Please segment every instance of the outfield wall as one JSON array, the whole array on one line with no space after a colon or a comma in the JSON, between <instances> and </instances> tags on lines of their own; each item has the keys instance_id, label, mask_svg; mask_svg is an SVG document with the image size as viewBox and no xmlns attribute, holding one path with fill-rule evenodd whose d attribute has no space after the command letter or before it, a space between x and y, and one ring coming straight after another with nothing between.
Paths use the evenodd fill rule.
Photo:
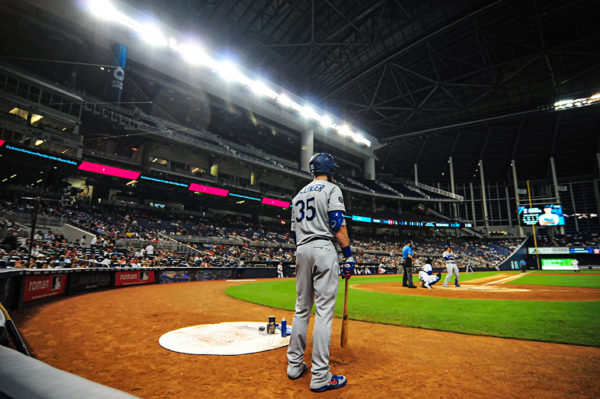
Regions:
<instances>
[{"instance_id":1,"label":"outfield wall","mask_svg":"<svg viewBox=\"0 0 600 399\"><path fill-rule=\"evenodd\" d=\"M99 290L118 288L137 285L159 284L181 282L238 279L277 278L277 268L266 264L252 267L199 267L119 268L84 268L42 269L0 269L0 302L8 309L18 308L25 304L61 296L72 295ZM283 262L284 266L283 271L285 277L293 277L295 273L295 266L289 262ZM378 273L378 266L374 264L361 264L360 269L368 268L374 276ZM386 274L396 274L399 270L394 267L386 267Z\"/></svg>"},{"instance_id":2,"label":"outfield wall","mask_svg":"<svg viewBox=\"0 0 600 399\"><path fill-rule=\"evenodd\" d=\"M526 260L528 268L533 265L529 259L528 261L528 256L527 249L528 251L529 242L533 243L533 237L527 237L515 250L514 252L507 257L504 261L497 265L498 270L520 270L520 264L519 266L521 260Z\"/></svg>"}]
</instances>

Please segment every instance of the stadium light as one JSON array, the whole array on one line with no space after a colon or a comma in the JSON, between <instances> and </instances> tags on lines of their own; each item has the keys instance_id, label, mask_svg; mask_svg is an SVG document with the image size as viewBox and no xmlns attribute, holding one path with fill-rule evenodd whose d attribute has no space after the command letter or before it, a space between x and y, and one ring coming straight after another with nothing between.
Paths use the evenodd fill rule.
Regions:
<instances>
[{"instance_id":1,"label":"stadium light","mask_svg":"<svg viewBox=\"0 0 600 399\"><path fill-rule=\"evenodd\" d=\"M193 66L204 66L209 68L219 75L227 82L241 84L259 96L274 100L284 108L290 108L299 113L302 117L319 122L326 129L333 128L343 136L349 136L356 142L370 147L372 142L360 134L354 132L347 126L340 126L328 115L321 115L321 110L316 110L308 105L301 105L284 93L278 94L266 82L258 80L254 81L243 74L236 64L229 60L219 62L214 59L201 47L193 43L180 45L175 37L165 35L159 25L150 21L138 21L116 8L110 0L86 0L87 8L91 14L100 19L111 23L120 25L130 30L146 43L155 47L168 48L173 52L179 54L184 61Z\"/></svg>"},{"instance_id":2,"label":"stadium light","mask_svg":"<svg viewBox=\"0 0 600 399\"><path fill-rule=\"evenodd\" d=\"M318 120L319 116L313 108L309 105L305 105L305 106L301 108L300 112L301 116L307 119L311 119Z\"/></svg>"},{"instance_id":3,"label":"stadium light","mask_svg":"<svg viewBox=\"0 0 600 399\"><path fill-rule=\"evenodd\" d=\"M89 0L87 3L89 11L97 18L107 21L112 21L122 25L136 32L139 32L141 28L139 23L128 16L117 10L111 2L107 0Z\"/></svg>"},{"instance_id":4,"label":"stadium light","mask_svg":"<svg viewBox=\"0 0 600 399\"><path fill-rule=\"evenodd\" d=\"M164 35L159 28L154 24L149 22L144 24L139 27L138 33L143 41L152 46L159 47L165 47L168 45L168 41Z\"/></svg>"},{"instance_id":5,"label":"stadium light","mask_svg":"<svg viewBox=\"0 0 600 399\"><path fill-rule=\"evenodd\" d=\"M108 20L113 18L117 11L114 7L109 1L105 0L90 0L88 3L88 7L92 14L93 14L98 18Z\"/></svg>"},{"instance_id":6,"label":"stadium light","mask_svg":"<svg viewBox=\"0 0 600 399\"><path fill-rule=\"evenodd\" d=\"M337 126L337 131L343 136L349 136L353 133L348 126L349 125L343 124L345 125Z\"/></svg>"},{"instance_id":7,"label":"stadium light","mask_svg":"<svg viewBox=\"0 0 600 399\"><path fill-rule=\"evenodd\" d=\"M226 60L219 63L218 68L218 72L221 77L228 82L248 83L249 79L244 76L239 70L237 66L232 61Z\"/></svg>"},{"instance_id":8,"label":"stadium light","mask_svg":"<svg viewBox=\"0 0 600 399\"><path fill-rule=\"evenodd\" d=\"M209 66L214 65L214 62L205 50L200 45L191 43L177 46L172 46L171 48L175 47L175 51L179 52L181 56L185 61L194 66L204 65Z\"/></svg>"},{"instance_id":9,"label":"stadium light","mask_svg":"<svg viewBox=\"0 0 600 399\"><path fill-rule=\"evenodd\" d=\"M591 105L595 103L600 102L600 93L597 93L589 97L573 99L566 99L555 102L553 105L555 111L581 107Z\"/></svg>"},{"instance_id":10,"label":"stadium light","mask_svg":"<svg viewBox=\"0 0 600 399\"><path fill-rule=\"evenodd\" d=\"M252 90L256 95L269 97L269 98L273 99L277 99L278 96L277 93L267 86L264 82L260 81L254 81L256 82L252 82L251 87Z\"/></svg>"},{"instance_id":11,"label":"stadium light","mask_svg":"<svg viewBox=\"0 0 600 399\"><path fill-rule=\"evenodd\" d=\"M327 129L331 127L333 122L331 118L327 115L323 115L320 119L320 123L323 127Z\"/></svg>"},{"instance_id":12,"label":"stadium light","mask_svg":"<svg viewBox=\"0 0 600 399\"><path fill-rule=\"evenodd\" d=\"M277 101L280 104L284 107L288 108L289 107L292 105L292 100L284 93L283 93L278 96Z\"/></svg>"}]
</instances>

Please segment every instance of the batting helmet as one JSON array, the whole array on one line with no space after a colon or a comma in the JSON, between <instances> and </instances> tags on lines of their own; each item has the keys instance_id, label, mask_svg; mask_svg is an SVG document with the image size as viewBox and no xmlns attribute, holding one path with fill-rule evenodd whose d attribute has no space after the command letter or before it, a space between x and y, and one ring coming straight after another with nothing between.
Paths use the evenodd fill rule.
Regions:
<instances>
[{"instance_id":1,"label":"batting helmet","mask_svg":"<svg viewBox=\"0 0 600 399\"><path fill-rule=\"evenodd\" d=\"M327 153L317 153L310 158L309 165L310 172L315 175L324 174L330 176L334 176L336 166L332 155Z\"/></svg>"}]
</instances>

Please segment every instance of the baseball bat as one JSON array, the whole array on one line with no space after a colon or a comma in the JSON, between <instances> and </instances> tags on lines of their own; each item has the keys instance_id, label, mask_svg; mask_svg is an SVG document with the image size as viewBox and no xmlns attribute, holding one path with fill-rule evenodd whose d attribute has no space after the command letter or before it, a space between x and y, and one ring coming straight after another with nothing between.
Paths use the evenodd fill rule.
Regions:
<instances>
[{"instance_id":1,"label":"baseball bat","mask_svg":"<svg viewBox=\"0 0 600 399\"><path fill-rule=\"evenodd\" d=\"M8 312L0 302L0 310L4 315L6 322L6 328L17 350L25 355L30 356L30 354L26 346L24 341L18 331Z\"/></svg>"},{"instance_id":2,"label":"baseball bat","mask_svg":"<svg viewBox=\"0 0 600 399\"><path fill-rule=\"evenodd\" d=\"M347 277L345 280L344 307L343 310L343 315L341 335L341 346L343 349L347 344L348 334L348 283L349 279Z\"/></svg>"}]
</instances>

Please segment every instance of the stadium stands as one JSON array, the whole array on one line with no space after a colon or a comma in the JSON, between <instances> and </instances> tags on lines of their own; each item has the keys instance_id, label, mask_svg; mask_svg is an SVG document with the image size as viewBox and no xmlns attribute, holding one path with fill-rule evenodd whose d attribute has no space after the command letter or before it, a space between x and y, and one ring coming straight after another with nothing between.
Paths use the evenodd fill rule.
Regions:
<instances>
[{"instance_id":1,"label":"stadium stands","mask_svg":"<svg viewBox=\"0 0 600 399\"><path fill-rule=\"evenodd\" d=\"M223 217L206 211L205 216L161 214L147 210L121 208L116 206L94 205L79 202L69 206L45 207L40 213L68 222L96 236L96 242L76 239L69 243L63 234L40 230L35 233L30 267L41 268L157 266L233 266L241 264L284 262L291 263L294 259L294 248L285 227L274 223L257 225L242 216ZM357 236L353 244L357 252L357 261L362 264L381 264L391 267L398 266L398 255L408 237L390 237L384 240L372 237ZM500 262L516 247L516 240L491 241L463 238L452 241L457 251L466 261L473 261L489 267ZM16 241L13 234L20 231L22 236L27 235L13 222L4 219L3 228L6 236L0 256L0 267L27 268L28 239L21 237ZM415 251L425 257L433 257L437 263L446 241L442 239L414 237ZM19 204L4 202L1 208L4 213L22 214L27 211L27 207ZM170 241L181 243L173 246Z\"/></svg>"},{"instance_id":2,"label":"stadium stands","mask_svg":"<svg viewBox=\"0 0 600 399\"><path fill-rule=\"evenodd\" d=\"M549 236L543 235L538 236L538 246L543 247L600 247L600 233L581 233L579 234L570 234Z\"/></svg>"}]
</instances>

